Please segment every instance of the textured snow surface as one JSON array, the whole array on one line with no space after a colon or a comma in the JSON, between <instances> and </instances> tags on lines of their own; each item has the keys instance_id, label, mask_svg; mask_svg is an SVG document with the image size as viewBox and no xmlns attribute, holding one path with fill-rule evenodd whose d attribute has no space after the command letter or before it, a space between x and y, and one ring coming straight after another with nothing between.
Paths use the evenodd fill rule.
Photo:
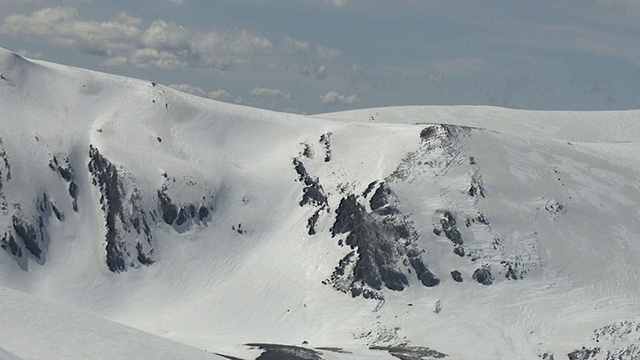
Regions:
<instances>
[{"instance_id":1,"label":"textured snow surface","mask_svg":"<svg viewBox=\"0 0 640 360\"><path fill-rule=\"evenodd\" d=\"M158 84L26 59L0 48L0 298L0 359L72 358L215 358L215 353L245 359L289 354L295 358L350 359L420 359L439 358L528 359L543 358L638 359L640 351L640 231L639 227L640 111L610 112L536 112L487 107L406 107L369 109L311 116L285 114L221 103L184 94Z\"/></svg>"},{"instance_id":2,"label":"textured snow surface","mask_svg":"<svg viewBox=\"0 0 640 360\"><path fill-rule=\"evenodd\" d=\"M223 358L192 347L187 346L82 312L73 310L51 302L42 300L8 289L0 288L0 300L2 307L0 314L0 326L3 334L0 343L0 360L25 359L122 359L126 358L137 359L223 359Z\"/></svg>"}]
</instances>

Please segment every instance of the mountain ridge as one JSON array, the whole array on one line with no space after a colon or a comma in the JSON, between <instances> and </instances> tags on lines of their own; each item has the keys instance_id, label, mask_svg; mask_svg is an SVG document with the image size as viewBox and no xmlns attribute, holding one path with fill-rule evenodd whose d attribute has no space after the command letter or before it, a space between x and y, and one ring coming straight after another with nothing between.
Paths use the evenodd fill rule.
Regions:
<instances>
[{"instance_id":1,"label":"mountain ridge","mask_svg":"<svg viewBox=\"0 0 640 360\"><path fill-rule=\"evenodd\" d=\"M639 111L583 113L522 111L488 107L413 107L366 109L311 116L285 114L233 105L184 94L158 84L25 59L5 50L0 51L0 102L4 111L0 128L0 246L1 286L56 302L193 347L243 357L256 353L241 344L290 344L311 348L344 348L352 354L324 351L321 358L387 358L401 347L422 347L420 358L442 354L461 359L476 354L493 358L561 357L583 348L592 359L626 351L637 356L635 336L605 336L637 321L637 280L640 264L632 255L640 246L635 235L640 164L636 159ZM0 347L20 357L15 349L1 342ZM468 345L462 348L451 342L454 337Z\"/></svg>"}]
</instances>

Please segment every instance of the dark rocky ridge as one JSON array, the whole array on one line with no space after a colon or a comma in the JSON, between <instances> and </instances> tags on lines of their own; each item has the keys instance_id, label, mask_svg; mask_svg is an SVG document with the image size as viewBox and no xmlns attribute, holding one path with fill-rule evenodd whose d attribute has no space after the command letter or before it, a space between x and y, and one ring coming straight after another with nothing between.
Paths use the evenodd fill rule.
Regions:
<instances>
[{"instance_id":1,"label":"dark rocky ridge","mask_svg":"<svg viewBox=\"0 0 640 360\"><path fill-rule=\"evenodd\" d=\"M199 203L182 202L174 200L170 195L171 184L175 183L176 179L164 173L165 183L156 193L155 202L158 206L151 210L144 208L142 198L132 175L125 170L116 166L100 153L98 149L90 146L90 161L88 167L92 177L93 185L99 188L101 194L100 202L105 218L105 223L107 230L106 240L107 265L112 272L119 272L141 265L152 265L155 261L154 240L151 225L160 221L172 226L176 232L181 232L195 225L206 225L211 213L214 208L212 204L213 199L203 195ZM194 186L194 182L188 180L187 185Z\"/></svg>"},{"instance_id":2,"label":"dark rocky ridge","mask_svg":"<svg viewBox=\"0 0 640 360\"><path fill-rule=\"evenodd\" d=\"M207 202L206 196L203 196L201 202L197 204L191 203L183 203L175 204L171 197L170 198L168 183L165 183L157 193L157 197L158 209L161 215L162 219L166 224L171 225L178 231L182 228L189 228L195 224L205 224L209 218L210 214L213 210L213 206Z\"/></svg>"},{"instance_id":3,"label":"dark rocky ridge","mask_svg":"<svg viewBox=\"0 0 640 360\"><path fill-rule=\"evenodd\" d=\"M156 208L148 209L143 206L150 201L144 201L133 175L122 167L114 164L94 146L89 146L89 160L87 167L91 183L98 189L100 208L103 215L106 234L103 241L107 268L113 272L121 272L144 265L151 265L156 261L152 228L158 218L156 214L159 210L163 218L167 219L171 216L170 212L166 213L168 208L175 209L175 214L171 224L176 231L186 229L193 224L205 225L213 209L212 200L203 196L201 202L187 203L171 200L167 185L157 191ZM63 210L66 206L53 200L44 190L34 199L11 199L10 206L5 195L7 181L11 181L11 176L8 158L0 138L0 216L9 225L4 229L0 229L0 247L13 256L23 270L27 270L27 258L32 258L39 264L44 264L49 243L48 227L51 218L63 223L67 217ZM63 153L55 153L48 162L48 167L66 187L71 207L75 212L79 212L78 203L79 190L77 169L72 166L69 156Z\"/></svg>"},{"instance_id":4,"label":"dark rocky ridge","mask_svg":"<svg viewBox=\"0 0 640 360\"><path fill-rule=\"evenodd\" d=\"M7 203L7 199L4 193L4 185L11 180L11 167L2 139L0 139L0 204L1 216L10 219L10 225L0 237L0 247L14 257L22 269L27 270L27 257L32 257L38 264L44 264L49 243L49 236L47 232L48 218L52 215L51 204L48 195L44 192L39 192L36 198L24 204L12 202L11 206Z\"/></svg>"},{"instance_id":5,"label":"dark rocky ridge","mask_svg":"<svg viewBox=\"0 0 640 360\"><path fill-rule=\"evenodd\" d=\"M78 212L78 187L75 181L75 172L70 162L69 157L62 154L55 154L49 163L49 167L54 171L58 173L63 180L68 183L68 193L72 200L72 207L74 211Z\"/></svg>"},{"instance_id":6,"label":"dark rocky ridge","mask_svg":"<svg viewBox=\"0 0 640 360\"><path fill-rule=\"evenodd\" d=\"M0 195L2 193L3 185L3 177L5 182L11 179L11 170L8 157L4 148L4 144L2 139L0 137L0 191Z\"/></svg>"},{"instance_id":7,"label":"dark rocky ridge","mask_svg":"<svg viewBox=\"0 0 640 360\"><path fill-rule=\"evenodd\" d=\"M355 194L350 194L342 198L337 210L335 221L330 231L332 235L347 234L346 238L338 243L350 246L352 250L342 258L332 275L325 283L330 284L338 290L350 293L353 297L361 295L368 298L382 298L382 287L401 292L409 283L407 275L413 271L422 284L427 287L437 286L441 281L427 266L422 259L423 250L416 245L419 237L407 215L401 214L398 208L400 202L391 187L394 182L409 182L424 173L445 173L453 163L460 162L462 150L460 145L461 138L470 136L471 128L447 125L433 125L422 130L420 134L420 148L406 156L396 170L383 181L373 181L363 193L363 200L372 194L367 207ZM443 234L454 244L457 255L465 256L464 242L453 213L444 209L440 214L440 228L433 231L438 235ZM469 196L484 196L484 190L479 173L470 182ZM456 281L462 281L462 276L458 273L452 273ZM475 159L471 157L468 163L475 164ZM431 155L435 151L442 152L437 156Z\"/></svg>"},{"instance_id":8,"label":"dark rocky ridge","mask_svg":"<svg viewBox=\"0 0 640 360\"><path fill-rule=\"evenodd\" d=\"M316 208L315 212L308 218L307 223L308 235L316 235L316 225L322 211L328 211L329 207L328 200L323 188L318 179L310 176L305 167L303 162L298 158L293 158L293 165L295 170L298 175L298 180L304 184L302 199L299 203L300 206L310 205ZM303 154L308 153L306 146Z\"/></svg>"},{"instance_id":9,"label":"dark rocky ridge","mask_svg":"<svg viewBox=\"0 0 640 360\"><path fill-rule=\"evenodd\" d=\"M289 345L271 344L252 343L246 345L252 348L257 348L263 350L263 353L255 360L322 360L322 352L312 349L296 346Z\"/></svg>"},{"instance_id":10,"label":"dark rocky ridge","mask_svg":"<svg viewBox=\"0 0 640 360\"><path fill-rule=\"evenodd\" d=\"M408 217L402 215L396 206L400 202L385 182L379 184L377 189L369 201L369 210L361 203L355 194L348 195L342 199L336 213L335 222L330 230L333 236L347 234L346 238L338 243L349 246L352 250L340 262L329 279L325 282L340 291L349 293L354 297L362 295L366 298L383 299L382 291L383 287L400 292L409 285L408 274L413 271L424 286L430 287L438 285L440 281L428 268L424 263L421 256L423 251L416 246L418 235Z\"/></svg>"},{"instance_id":11,"label":"dark rocky ridge","mask_svg":"<svg viewBox=\"0 0 640 360\"><path fill-rule=\"evenodd\" d=\"M101 195L100 200L101 207L105 217L105 224L107 232L105 238L106 260L109 270L113 272L125 271L129 267L135 267L140 264L149 265L153 263L154 250L151 233L147 220L147 216L142 206L139 191L136 187L133 177L123 170L119 169L101 154L97 148L90 146L88 169L92 176L92 182L99 190ZM132 239L127 235L134 235Z\"/></svg>"},{"instance_id":12,"label":"dark rocky ridge","mask_svg":"<svg viewBox=\"0 0 640 360\"><path fill-rule=\"evenodd\" d=\"M3 214L7 216L7 202L3 192L4 183L11 180L11 170L8 157L4 148L4 144L2 139L0 137L0 210L2 210Z\"/></svg>"},{"instance_id":13,"label":"dark rocky ridge","mask_svg":"<svg viewBox=\"0 0 640 360\"><path fill-rule=\"evenodd\" d=\"M439 359L444 358L449 356L443 353L426 347L418 346L414 346L406 344L401 344L394 346L373 346L369 348L372 350L380 350L389 352L390 355L401 360L412 360L435 359Z\"/></svg>"},{"instance_id":14,"label":"dark rocky ridge","mask_svg":"<svg viewBox=\"0 0 640 360\"><path fill-rule=\"evenodd\" d=\"M321 135L319 142L323 145L325 152L324 162L330 162L332 158L331 138L332 134L331 132L327 132L327 133Z\"/></svg>"}]
</instances>

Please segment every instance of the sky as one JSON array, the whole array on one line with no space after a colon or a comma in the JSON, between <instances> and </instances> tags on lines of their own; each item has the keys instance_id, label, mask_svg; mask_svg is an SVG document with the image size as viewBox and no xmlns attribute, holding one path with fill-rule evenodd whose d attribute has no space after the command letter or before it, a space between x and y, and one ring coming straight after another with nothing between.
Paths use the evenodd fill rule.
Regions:
<instances>
[{"instance_id":1,"label":"sky","mask_svg":"<svg viewBox=\"0 0 640 360\"><path fill-rule=\"evenodd\" d=\"M287 112L314 114L361 108L409 105L491 105L521 109L548 110L609 110L640 109L640 0L212 0L0 0L0 46L28 57L157 82L189 93L222 101Z\"/></svg>"}]
</instances>

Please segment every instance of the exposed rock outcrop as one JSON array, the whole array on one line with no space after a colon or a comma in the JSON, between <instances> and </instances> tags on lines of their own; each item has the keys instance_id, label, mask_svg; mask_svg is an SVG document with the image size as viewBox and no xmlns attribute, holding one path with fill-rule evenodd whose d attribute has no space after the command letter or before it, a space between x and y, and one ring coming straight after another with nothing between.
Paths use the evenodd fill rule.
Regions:
<instances>
[{"instance_id":1,"label":"exposed rock outcrop","mask_svg":"<svg viewBox=\"0 0 640 360\"><path fill-rule=\"evenodd\" d=\"M106 261L108 268L113 272L121 272L130 267L136 267L140 265L151 265L154 261L154 251L153 240L146 213L143 208L139 191L136 186L134 178L124 170L120 169L101 154L97 148L90 145L88 169L92 176L92 182L100 191L100 202L105 220L106 234L105 239Z\"/></svg>"},{"instance_id":2,"label":"exposed rock outcrop","mask_svg":"<svg viewBox=\"0 0 640 360\"><path fill-rule=\"evenodd\" d=\"M408 274L413 271L424 286L431 287L438 285L440 281L422 261L422 252L416 244L418 236L410 220L396 208L400 201L385 182L378 184L378 187L369 201L369 208L362 204L356 195L350 194L342 199L336 213L335 221L330 231L333 236L347 234L346 238L338 243L349 246L352 250L342 259L327 283L331 284L338 290L349 293L354 297L362 295L366 298L383 299L382 288L398 291L405 289L409 284Z\"/></svg>"}]
</instances>

